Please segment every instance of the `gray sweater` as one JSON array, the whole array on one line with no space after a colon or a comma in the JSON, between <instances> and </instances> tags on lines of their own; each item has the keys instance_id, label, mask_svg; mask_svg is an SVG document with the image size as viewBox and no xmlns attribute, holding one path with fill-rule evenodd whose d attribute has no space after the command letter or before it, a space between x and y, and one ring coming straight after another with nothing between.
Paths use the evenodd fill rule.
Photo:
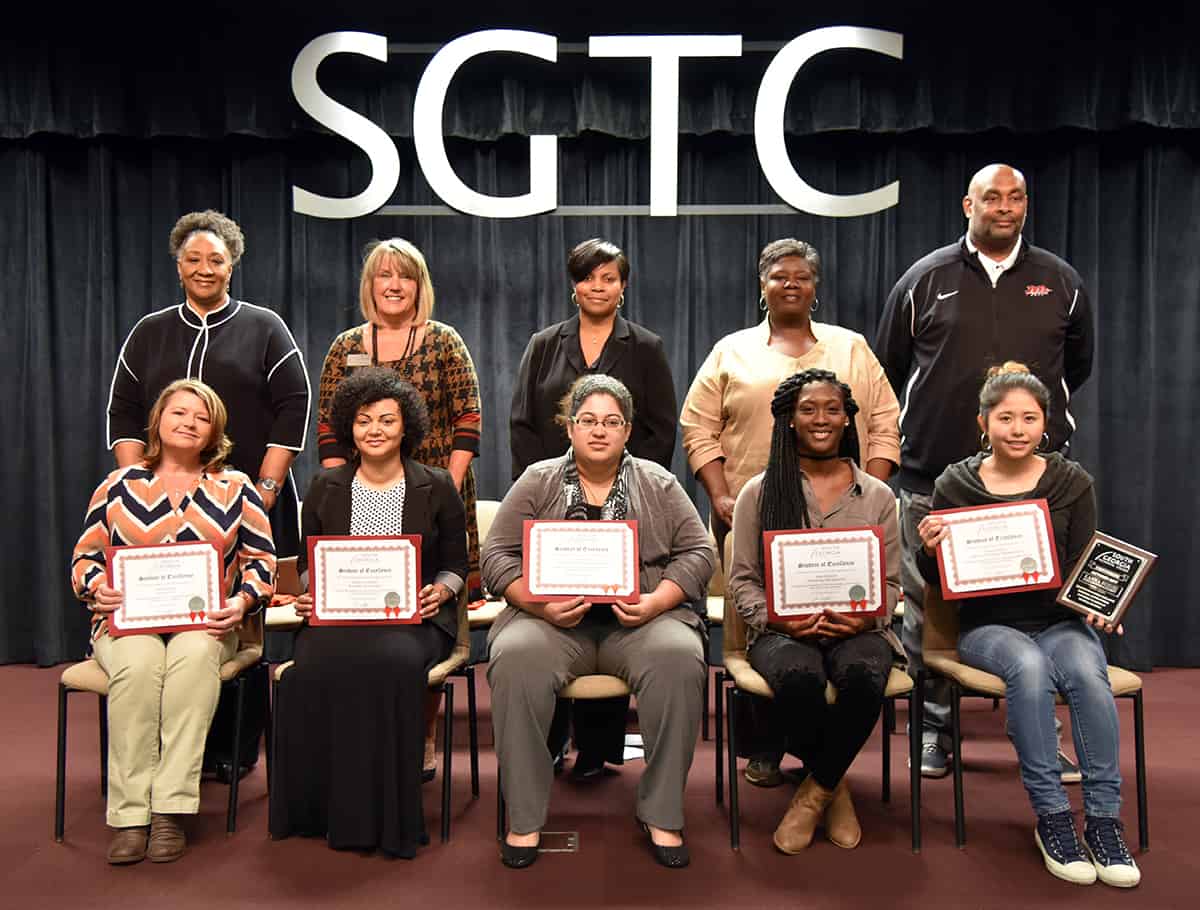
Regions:
<instances>
[{"instance_id":1,"label":"gray sweater","mask_svg":"<svg viewBox=\"0 0 1200 910\"><path fill-rule=\"evenodd\" d=\"M681 587L687 601L697 602L704 597L717 562L705 526L675 476L654 462L634 457L628 519L637 520L640 562L640 589L652 593L665 578ZM523 522L528 519L563 520L566 509L562 486L567 457L560 457L533 463L511 487L498 511L481 554L482 577L487 589L499 597L523 572ZM495 626L504 625L508 618L502 613Z\"/></svg>"}]
</instances>

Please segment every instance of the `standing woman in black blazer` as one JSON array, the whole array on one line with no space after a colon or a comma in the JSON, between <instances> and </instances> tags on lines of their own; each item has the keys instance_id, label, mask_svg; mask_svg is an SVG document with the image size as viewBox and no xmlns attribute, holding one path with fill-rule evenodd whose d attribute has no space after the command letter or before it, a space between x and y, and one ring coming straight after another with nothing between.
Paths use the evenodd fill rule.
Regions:
<instances>
[{"instance_id":1,"label":"standing woman in black blazer","mask_svg":"<svg viewBox=\"0 0 1200 910\"><path fill-rule=\"evenodd\" d=\"M513 480L518 479L529 466L541 460L563 456L569 446L562 428L555 420L562 399L576 379L587 373L605 374L620 380L632 395L634 407L632 430L626 449L634 456L654 461L670 470L675 444L677 409L673 379L660 336L620 316L630 272L628 257L616 244L595 237L577 244L568 255L567 269L573 287L570 301L579 311L568 319L538 331L531 339L523 355L514 388L510 420L510 443ZM629 701L627 697L579 703L575 710L575 740L579 753L571 773L579 780L601 775L605 761L622 762L624 723ZM555 713L549 740L552 753L560 757L566 742L569 715L562 701Z\"/></svg>"},{"instance_id":2,"label":"standing woman in black blazer","mask_svg":"<svg viewBox=\"0 0 1200 910\"><path fill-rule=\"evenodd\" d=\"M351 461L315 476L302 505L303 535L421 535L421 624L405 625L303 627L295 642L295 665L282 675L270 805L270 832L276 838L294 834L324 836L334 849L379 850L393 856L410 857L427 841L422 812L423 707L429 668L450 656L457 630L457 600L466 582L468 562L464 505L449 471L424 465L409 457L428 431L429 419L421 394L390 370L368 367L343 379L331 402L331 425L340 445L354 454ZM295 609L304 618L312 613L311 594L299 597ZM308 548L302 548L298 567L305 578Z\"/></svg>"}]
</instances>

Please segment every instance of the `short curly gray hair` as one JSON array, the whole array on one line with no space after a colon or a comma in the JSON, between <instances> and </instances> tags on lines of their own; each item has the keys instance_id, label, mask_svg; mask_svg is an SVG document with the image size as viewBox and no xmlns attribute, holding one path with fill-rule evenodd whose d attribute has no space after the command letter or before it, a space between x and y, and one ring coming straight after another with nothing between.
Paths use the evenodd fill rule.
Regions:
<instances>
[{"instance_id":1,"label":"short curly gray hair","mask_svg":"<svg viewBox=\"0 0 1200 910\"><path fill-rule=\"evenodd\" d=\"M813 270L814 285L820 282L821 261L818 251L812 244L793 238L783 238L768 243L760 253L758 268L760 281L765 281L770 270L779 260L789 257L803 258Z\"/></svg>"},{"instance_id":2,"label":"short curly gray hair","mask_svg":"<svg viewBox=\"0 0 1200 910\"><path fill-rule=\"evenodd\" d=\"M231 265L237 265L245 252L245 239L239 225L222 213L214 210L206 210L187 213L179 218L169 234L169 249L172 259L178 260L182 250L192 235L198 232L209 232L218 237L225 245L231 258Z\"/></svg>"}]
</instances>

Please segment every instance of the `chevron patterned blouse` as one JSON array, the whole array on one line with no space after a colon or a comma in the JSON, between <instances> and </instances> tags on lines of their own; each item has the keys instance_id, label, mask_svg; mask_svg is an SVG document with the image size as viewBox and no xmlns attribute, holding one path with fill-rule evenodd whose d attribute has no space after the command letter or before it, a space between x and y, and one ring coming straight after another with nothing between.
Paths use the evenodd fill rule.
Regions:
<instances>
[{"instance_id":1,"label":"chevron patterned blouse","mask_svg":"<svg viewBox=\"0 0 1200 910\"><path fill-rule=\"evenodd\" d=\"M82 534L74 549L71 569L73 589L82 601L91 601L106 576L106 547L210 540L219 544L223 554L226 597L242 591L262 606L273 593L276 561L270 526L261 498L247 475L232 469L203 473L195 491L184 496L178 508L172 508L165 485L151 470L139 465L113 470L98 487L89 502ZM98 616L93 620L92 639L103 633L103 619Z\"/></svg>"}]
</instances>

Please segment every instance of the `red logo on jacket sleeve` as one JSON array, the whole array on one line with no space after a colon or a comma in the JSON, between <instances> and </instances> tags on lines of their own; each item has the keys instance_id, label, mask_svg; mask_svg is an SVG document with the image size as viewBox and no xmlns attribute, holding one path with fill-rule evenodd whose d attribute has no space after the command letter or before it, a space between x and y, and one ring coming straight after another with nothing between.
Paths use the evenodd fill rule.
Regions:
<instances>
[{"instance_id":1,"label":"red logo on jacket sleeve","mask_svg":"<svg viewBox=\"0 0 1200 910\"><path fill-rule=\"evenodd\" d=\"M1029 284L1025 290L1025 295L1032 297L1041 297L1049 295L1051 293L1051 289L1045 285L1037 284Z\"/></svg>"}]
</instances>

